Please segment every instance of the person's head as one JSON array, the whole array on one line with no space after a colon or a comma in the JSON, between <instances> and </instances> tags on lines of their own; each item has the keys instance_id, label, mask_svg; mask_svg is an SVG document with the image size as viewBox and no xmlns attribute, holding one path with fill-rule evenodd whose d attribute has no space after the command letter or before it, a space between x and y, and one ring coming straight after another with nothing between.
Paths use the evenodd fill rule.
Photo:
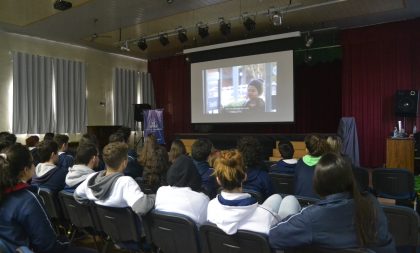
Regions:
<instances>
[{"instance_id":1,"label":"person's head","mask_svg":"<svg viewBox=\"0 0 420 253\"><path fill-rule=\"evenodd\" d=\"M198 192L201 191L201 177L198 172L191 158L184 155L180 155L173 163L168 170L167 175L167 182L170 186L181 187L189 187L193 190Z\"/></svg>"},{"instance_id":2,"label":"person's head","mask_svg":"<svg viewBox=\"0 0 420 253\"><path fill-rule=\"evenodd\" d=\"M93 168L98 166L99 159L98 157L99 153L97 147L93 144L83 144L85 145L80 145L77 149L75 160L75 164L83 164L89 166L90 164Z\"/></svg>"},{"instance_id":3,"label":"person's head","mask_svg":"<svg viewBox=\"0 0 420 253\"><path fill-rule=\"evenodd\" d=\"M263 81L259 79L253 79L248 85L247 90L247 94L248 98L253 99L255 99L262 95L263 91Z\"/></svg>"},{"instance_id":4,"label":"person's head","mask_svg":"<svg viewBox=\"0 0 420 253\"><path fill-rule=\"evenodd\" d=\"M307 150L309 155L316 157L322 156L325 153L326 149L326 144L325 140L320 137L316 135L307 135L304 140L306 147Z\"/></svg>"},{"instance_id":5,"label":"person's head","mask_svg":"<svg viewBox=\"0 0 420 253\"><path fill-rule=\"evenodd\" d=\"M54 141L58 144L59 150L59 151L64 152L68 149L69 136L62 134L58 134L53 137Z\"/></svg>"},{"instance_id":6,"label":"person's head","mask_svg":"<svg viewBox=\"0 0 420 253\"><path fill-rule=\"evenodd\" d=\"M10 146L16 143L16 135L13 134L8 132L0 132L0 152L7 149Z\"/></svg>"},{"instance_id":7,"label":"person's head","mask_svg":"<svg viewBox=\"0 0 420 253\"><path fill-rule=\"evenodd\" d=\"M341 154L342 142L341 138L338 136L329 136L326 141L327 145L328 144L330 152L335 152L333 153Z\"/></svg>"},{"instance_id":8,"label":"person's head","mask_svg":"<svg viewBox=\"0 0 420 253\"><path fill-rule=\"evenodd\" d=\"M207 160L209 155L211 152L213 146L210 140L209 139L201 138L194 142L191 148L191 154L194 160L199 161L205 161Z\"/></svg>"},{"instance_id":9,"label":"person's head","mask_svg":"<svg viewBox=\"0 0 420 253\"><path fill-rule=\"evenodd\" d=\"M320 159L315 168L313 179L313 186L316 193L322 197L338 193L349 193L352 197L354 201L354 217L357 235L362 247L375 242L376 234L376 216L373 204L369 195L363 196L359 191L359 189L353 175L351 164L339 154L335 153L325 153Z\"/></svg>"},{"instance_id":10,"label":"person's head","mask_svg":"<svg viewBox=\"0 0 420 253\"><path fill-rule=\"evenodd\" d=\"M114 171L121 171L127 166L128 154L128 146L126 143L118 142L113 142L115 143L110 143L103 148L103 159L106 165L107 169Z\"/></svg>"},{"instance_id":11,"label":"person's head","mask_svg":"<svg viewBox=\"0 0 420 253\"><path fill-rule=\"evenodd\" d=\"M222 188L226 191L232 191L238 189L242 187L242 183L246 178L246 174L244 170L244 165L241 153L237 150L227 150L225 151L221 151L219 157L215 160L214 165L214 170L213 175L216 176L217 181Z\"/></svg>"},{"instance_id":12,"label":"person's head","mask_svg":"<svg viewBox=\"0 0 420 253\"><path fill-rule=\"evenodd\" d=\"M185 155L186 153L186 149L184 143L180 140L174 140L171 145L171 147L169 153L169 160L172 162L177 158L182 155Z\"/></svg>"},{"instance_id":13,"label":"person's head","mask_svg":"<svg viewBox=\"0 0 420 253\"><path fill-rule=\"evenodd\" d=\"M0 155L0 202L3 200L6 194L5 191L10 188L22 181L25 182L31 178L34 174L34 170L33 161L29 150L25 147L19 143L10 145L5 152Z\"/></svg>"},{"instance_id":14,"label":"person's head","mask_svg":"<svg viewBox=\"0 0 420 253\"><path fill-rule=\"evenodd\" d=\"M33 135L29 137L25 140L26 147L36 147L36 146L39 142L39 137L35 135Z\"/></svg>"},{"instance_id":15,"label":"person's head","mask_svg":"<svg viewBox=\"0 0 420 253\"><path fill-rule=\"evenodd\" d=\"M242 155L245 166L246 167L251 167L259 165L262 161L262 147L260 143L257 138L251 136L247 136L239 139L237 146L237 148Z\"/></svg>"},{"instance_id":16,"label":"person's head","mask_svg":"<svg viewBox=\"0 0 420 253\"><path fill-rule=\"evenodd\" d=\"M123 135L124 139L125 142L128 143L131 133L131 128L124 126L123 126L117 130L117 133L119 133Z\"/></svg>"},{"instance_id":17,"label":"person's head","mask_svg":"<svg viewBox=\"0 0 420 253\"><path fill-rule=\"evenodd\" d=\"M87 144L89 143L94 145L98 147L99 146L98 141L96 136L92 134L85 133L81 138L79 142L79 146L82 145Z\"/></svg>"},{"instance_id":18,"label":"person's head","mask_svg":"<svg viewBox=\"0 0 420 253\"><path fill-rule=\"evenodd\" d=\"M45 141L40 142L37 148L40 160L40 163L44 163L47 162L56 164L58 161L58 145L55 141L47 140Z\"/></svg>"},{"instance_id":19,"label":"person's head","mask_svg":"<svg viewBox=\"0 0 420 253\"><path fill-rule=\"evenodd\" d=\"M164 147L157 145L155 149L150 151L143 163L141 165L144 167L143 172L143 180L155 191L159 187L160 187L162 182L165 181L165 176L169 167L169 160L168 153Z\"/></svg>"},{"instance_id":20,"label":"person's head","mask_svg":"<svg viewBox=\"0 0 420 253\"><path fill-rule=\"evenodd\" d=\"M157 140L155 136L151 134L145 138L143 147L141 150L140 155L138 159L139 163L143 166L145 166L145 165L150 158L151 157L153 156L153 153L158 146Z\"/></svg>"},{"instance_id":21,"label":"person's head","mask_svg":"<svg viewBox=\"0 0 420 253\"><path fill-rule=\"evenodd\" d=\"M291 142L287 140L280 140L278 144L278 149L283 159L292 159L294 154L294 148Z\"/></svg>"},{"instance_id":22,"label":"person's head","mask_svg":"<svg viewBox=\"0 0 420 253\"><path fill-rule=\"evenodd\" d=\"M45 133L43 140L45 141L46 140L53 140L55 135L55 134L51 132L46 132L48 133Z\"/></svg>"},{"instance_id":23,"label":"person's head","mask_svg":"<svg viewBox=\"0 0 420 253\"><path fill-rule=\"evenodd\" d=\"M126 143L125 139L123 134L119 132L118 132L111 134L109 137L109 143L118 142L122 142Z\"/></svg>"}]
</instances>

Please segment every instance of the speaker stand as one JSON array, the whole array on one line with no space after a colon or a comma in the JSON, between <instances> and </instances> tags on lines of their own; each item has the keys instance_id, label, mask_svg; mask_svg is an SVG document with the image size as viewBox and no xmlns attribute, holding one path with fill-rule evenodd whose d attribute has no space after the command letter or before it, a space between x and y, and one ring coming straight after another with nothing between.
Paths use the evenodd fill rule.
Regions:
<instances>
[{"instance_id":1,"label":"speaker stand","mask_svg":"<svg viewBox=\"0 0 420 253\"><path fill-rule=\"evenodd\" d=\"M140 121L136 121L136 134L138 130L140 133L139 139L137 140L135 144L135 148L136 150L138 149L138 145L140 145L140 147L143 147L144 143L144 133L142 129L142 122Z\"/></svg>"}]
</instances>

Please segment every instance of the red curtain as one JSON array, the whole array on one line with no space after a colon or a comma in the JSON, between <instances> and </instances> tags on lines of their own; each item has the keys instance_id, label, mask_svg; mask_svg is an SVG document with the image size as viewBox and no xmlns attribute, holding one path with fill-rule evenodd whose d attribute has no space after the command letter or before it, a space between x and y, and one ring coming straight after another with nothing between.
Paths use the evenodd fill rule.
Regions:
<instances>
[{"instance_id":1,"label":"red curtain","mask_svg":"<svg viewBox=\"0 0 420 253\"><path fill-rule=\"evenodd\" d=\"M342 33L343 55L342 86L342 115L355 117L357 126L359 141L361 164L368 167L381 167L385 162L385 147L386 139L392 131L398 120L405 120L395 116L395 94L397 90L420 89L420 19L408 21L347 30ZM406 120L405 128L411 133L412 127L418 120L410 118Z\"/></svg>"}]
</instances>

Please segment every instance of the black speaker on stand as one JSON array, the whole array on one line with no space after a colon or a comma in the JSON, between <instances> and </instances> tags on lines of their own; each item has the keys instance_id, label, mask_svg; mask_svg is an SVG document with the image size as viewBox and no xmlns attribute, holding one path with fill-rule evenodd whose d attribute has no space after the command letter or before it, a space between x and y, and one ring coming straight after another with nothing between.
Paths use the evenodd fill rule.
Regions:
<instances>
[{"instance_id":1,"label":"black speaker on stand","mask_svg":"<svg viewBox=\"0 0 420 253\"><path fill-rule=\"evenodd\" d=\"M396 92L395 99L395 112L396 116L405 117L417 117L418 111L419 92L416 90L399 90Z\"/></svg>"},{"instance_id":2,"label":"black speaker on stand","mask_svg":"<svg viewBox=\"0 0 420 253\"><path fill-rule=\"evenodd\" d=\"M136 148L139 144L140 142L143 146L144 141L144 137L143 133L144 129L144 112L145 110L149 110L151 109L151 105L149 104L133 104L134 108L134 119L136 122L136 127L138 126L137 124L140 124L140 137L138 141L136 142L135 146ZM137 128L136 131L135 133L137 133Z\"/></svg>"}]
</instances>

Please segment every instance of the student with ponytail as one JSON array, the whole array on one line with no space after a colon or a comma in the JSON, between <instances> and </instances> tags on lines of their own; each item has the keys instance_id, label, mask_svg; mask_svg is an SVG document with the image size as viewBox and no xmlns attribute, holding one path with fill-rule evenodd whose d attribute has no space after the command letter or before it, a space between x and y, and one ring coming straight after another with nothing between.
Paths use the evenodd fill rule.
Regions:
<instances>
[{"instance_id":1,"label":"student with ponytail","mask_svg":"<svg viewBox=\"0 0 420 253\"><path fill-rule=\"evenodd\" d=\"M34 187L27 184L27 181L33 177L35 168L30 152L27 148L20 144L13 144L7 150L0 154L0 238L8 248L10 252L14 252L18 247L25 246L32 249L35 252L51 253L56 252L94 252L87 249L77 249L69 246L69 244L58 241L55 233L44 209Z\"/></svg>"},{"instance_id":2,"label":"student with ponytail","mask_svg":"<svg viewBox=\"0 0 420 253\"><path fill-rule=\"evenodd\" d=\"M387 219L377 200L372 195L360 193L353 177L351 165L340 155L335 153L326 153L319 161L316 166L313 181L315 192L323 198L315 204L303 209L300 213L296 214L281 222L270 230L269 241L272 248L277 249L300 247L310 245L333 250L357 248L368 248L378 253L391 253L396 252L393 240L388 231Z\"/></svg>"},{"instance_id":3,"label":"student with ponytail","mask_svg":"<svg viewBox=\"0 0 420 253\"><path fill-rule=\"evenodd\" d=\"M294 196L288 196L283 199L280 195L276 194L271 196L260 206L250 194L242 192L242 183L246 180L247 176L244 170L244 164L242 156L240 152L236 150L230 151L222 151L216 160L214 166L214 174L218 183L222 188L221 193L214 199L209 202L207 213L207 220L215 224L227 234L235 234L239 229L268 234L270 227L289 215L296 213L300 211L300 206L297 200Z\"/></svg>"}]
</instances>

